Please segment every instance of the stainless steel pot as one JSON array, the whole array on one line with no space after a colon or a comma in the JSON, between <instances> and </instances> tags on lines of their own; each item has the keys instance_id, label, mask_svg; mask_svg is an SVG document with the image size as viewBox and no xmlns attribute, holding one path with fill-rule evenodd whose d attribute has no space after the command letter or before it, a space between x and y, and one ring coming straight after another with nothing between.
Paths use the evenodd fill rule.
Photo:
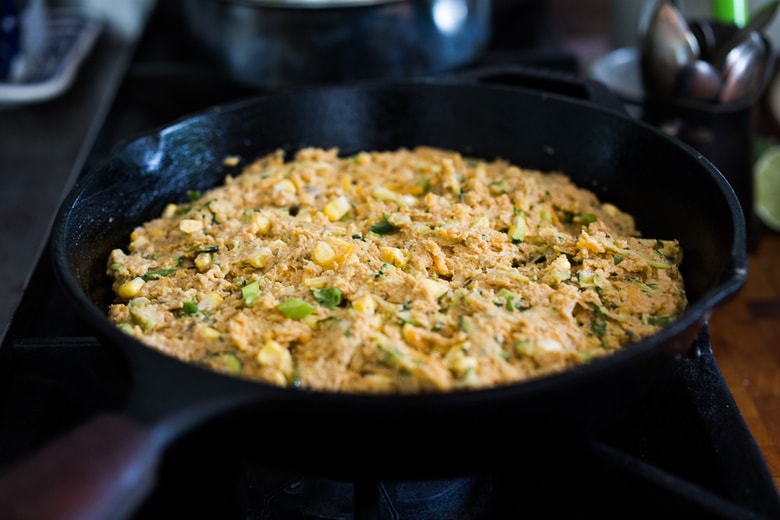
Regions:
<instances>
[{"instance_id":1,"label":"stainless steel pot","mask_svg":"<svg viewBox=\"0 0 780 520\"><path fill-rule=\"evenodd\" d=\"M223 65L233 78L247 85L268 88L317 83L331 83L369 79L401 79L454 69L477 59L488 45L491 34L491 0L182 0L183 13L194 38Z\"/></svg>"}]
</instances>

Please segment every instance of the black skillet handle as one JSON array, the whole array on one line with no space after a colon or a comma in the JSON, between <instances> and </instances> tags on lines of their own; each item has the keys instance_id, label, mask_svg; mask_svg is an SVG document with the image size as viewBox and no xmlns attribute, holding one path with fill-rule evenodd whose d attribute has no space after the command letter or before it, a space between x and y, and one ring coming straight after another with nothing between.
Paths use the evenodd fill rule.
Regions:
<instances>
[{"instance_id":1,"label":"black skillet handle","mask_svg":"<svg viewBox=\"0 0 780 520\"><path fill-rule=\"evenodd\" d=\"M515 65L478 68L454 73L443 78L458 81L466 81L481 85L505 87L536 91L542 94L550 94L590 103L619 112L624 115L628 115L625 104L605 85L600 82L580 77L573 74L551 69L535 66L527 66Z\"/></svg>"},{"instance_id":2,"label":"black skillet handle","mask_svg":"<svg viewBox=\"0 0 780 520\"><path fill-rule=\"evenodd\" d=\"M129 517L152 489L161 450L149 430L121 415L109 414L99 416L49 445L42 450L0 476L0 520L116 520Z\"/></svg>"}]
</instances>

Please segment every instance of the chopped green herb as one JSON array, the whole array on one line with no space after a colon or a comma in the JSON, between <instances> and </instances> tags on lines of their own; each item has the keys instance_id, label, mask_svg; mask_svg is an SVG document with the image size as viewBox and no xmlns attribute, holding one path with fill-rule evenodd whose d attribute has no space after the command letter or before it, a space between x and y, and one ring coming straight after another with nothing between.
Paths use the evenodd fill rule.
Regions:
<instances>
[{"instance_id":1,"label":"chopped green herb","mask_svg":"<svg viewBox=\"0 0 780 520\"><path fill-rule=\"evenodd\" d=\"M212 246L205 246L196 250L200 253L213 253L218 251L219 250L219 246L215 245L210 245Z\"/></svg>"},{"instance_id":2,"label":"chopped green herb","mask_svg":"<svg viewBox=\"0 0 780 520\"><path fill-rule=\"evenodd\" d=\"M145 273L141 278L145 281L155 280L159 278L168 276L174 273L177 269L159 269L155 270L150 270Z\"/></svg>"},{"instance_id":3,"label":"chopped green herb","mask_svg":"<svg viewBox=\"0 0 780 520\"><path fill-rule=\"evenodd\" d=\"M607 324L606 317L602 311L599 308L594 306L594 318L590 328L599 336L602 337L606 334L606 326Z\"/></svg>"},{"instance_id":4,"label":"chopped green herb","mask_svg":"<svg viewBox=\"0 0 780 520\"><path fill-rule=\"evenodd\" d=\"M243 367L243 363L236 353L231 351L224 351L209 354L204 358L202 360L202 364L214 370L225 373L232 374L237 374L241 372Z\"/></svg>"},{"instance_id":5,"label":"chopped green herb","mask_svg":"<svg viewBox=\"0 0 780 520\"><path fill-rule=\"evenodd\" d=\"M299 298L293 298L280 303L275 308L290 319L299 320L307 316L316 310L314 306Z\"/></svg>"},{"instance_id":6,"label":"chopped green herb","mask_svg":"<svg viewBox=\"0 0 780 520\"><path fill-rule=\"evenodd\" d=\"M255 281L251 283L242 287L242 297L244 300L247 307L252 307L253 304L260 295L259 283Z\"/></svg>"},{"instance_id":7,"label":"chopped green herb","mask_svg":"<svg viewBox=\"0 0 780 520\"><path fill-rule=\"evenodd\" d=\"M321 305L328 308L334 308L340 305L342 298L342 294L339 288L332 288L312 289L311 292L313 298Z\"/></svg>"},{"instance_id":8,"label":"chopped green herb","mask_svg":"<svg viewBox=\"0 0 780 520\"><path fill-rule=\"evenodd\" d=\"M394 234L400 231L398 227L389 222L385 219L369 227L369 231L379 235L385 235Z\"/></svg>"},{"instance_id":9,"label":"chopped green herb","mask_svg":"<svg viewBox=\"0 0 780 520\"><path fill-rule=\"evenodd\" d=\"M647 318L647 323L651 325L656 326L663 327L668 325L674 321L677 315L670 315L666 316L656 316Z\"/></svg>"},{"instance_id":10,"label":"chopped green herb","mask_svg":"<svg viewBox=\"0 0 780 520\"><path fill-rule=\"evenodd\" d=\"M188 198L190 202L193 202L197 200L202 196L202 192L199 190L188 190L187 193Z\"/></svg>"},{"instance_id":11,"label":"chopped green herb","mask_svg":"<svg viewBox=\"0 0 780 520\"><path fill-rule=\"evenodd\" d=\"M375 278L380 278L384 277L391 266L391 264L387 263L383 263L375 276Z\"/></svg>"},{"instance_id":12,"label":"chopped green herb","mask_svg":"<svg viewBox=\"0 0 780 520\"><path fill-rule=\"evenodd\" d=\"M488 187L489 191L492 195L498 195L506 193L510 190L508 183L504 180L495 181L490 183Z\"/></svg>"},{"instance_id":13,"label":"chopped green herb","mask_svg":"<svg viewBox=\"0 0 780 520\"><path fill-rule=\"evenodd\" d=\"M189 301L183 302L182 307L182 313L188 316L192 316L198 313L199 309L196 300Z\"/></svg>"},{"instance_id":14,"label":"chopped green herb","mask_svg":"<svg viewBox=\"0 0 780 520\"><path fill-rule=\"evenodd\" d=\"M467 332L469 331L469 325L465 318L465 316L461 316L459 320L459 326L462 331Z\"/></svg>"}]
</instances>

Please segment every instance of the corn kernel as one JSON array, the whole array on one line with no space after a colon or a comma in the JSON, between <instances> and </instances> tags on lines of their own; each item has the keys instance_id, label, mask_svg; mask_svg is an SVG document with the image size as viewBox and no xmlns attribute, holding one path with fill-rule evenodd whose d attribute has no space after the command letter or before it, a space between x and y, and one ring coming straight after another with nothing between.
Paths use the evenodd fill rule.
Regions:
<instances>
[{"instance_id":1,"label":"corn kernel","mask_svg":"<svg viewBox=\"0 0 780 520\"><path fill-rule=\"evenodd\" d=\"M411 218L408 214L400 213L393 213L387 216L387 221L391 224L396 226L400 226L406 224L411 224Z\"/></svg>"},{"instance_id":2,"label":"corn kernel","mask_svg":"<svg viewBox=\"0 0 780 520\"><path fill-rule=\"evenodd\" d=\"M289 179L283 179L275 184L274 183L273 190L275 192L285 192L296 193L297 189L296 185Z\"/></svg>"},{"instance_id":3,"label":"corn kernel","mask_svg":"<svg viewBox=\"0 0 780 520\"><path fill-rule=\"evenodd\" d=\"M421 287L423 291L429 298L433 299L437 299L446 293L450 288L443 282L438 281L431 279L426 278L421 281Z\"/></svg>"},{"instance_id":4,"label":"corn kernel","mask_svg":"<svg viewBox=\"0 0 780 520\"><path fill-rule=\"evenodd\" d=\"M363 165L367 164L371 162L371 156L368 152L362 151L364 152L360 152L355 156L355 160L356 164Z\"/></svg>"},{"instance_id":5,"label":"corn kernel","mask_svg":"<svg viewBox=\"0 0 780 520\"><path fill-rule=\"evenodd\" d=\"M319 277L313 277L304 279L304 283L307 287L312 288L324 288L328 281L328 277L324 276Z\"/></svg>"},{"instance_id":6,"label":"corn kernel","mask_svg":"<svg viewBox=\"0 0 780 520\"><path fill-rule=\"evenodd\" d=\"M488 218L483 216L475 220L471 225L472 228L481 229L490 229L490 222Z\"/></svg>"},{"instance_id":7,"label":"corn kernel","mask_svg":"<svg viewBox=\"0 0 780 520\"><path fill-rule=\"evenodd\" d=\"M349 241L334 237L329 237L327 242L335 253L334 262L340 265L347 263L352 258L356 248L355 244Z\"/></svg>"},{"instance_id":8,"label":"corn kernel","mask_svg":"<svg viewBox=\"0 0 780 520\"><path fill-rule=\"evenodd\" d=\"M323 267L328 267L332 265L336 258L336 254L332 247L327 242L319 241L314 247L312 254L312 261Z\"/></svg>"},{"instance_id":9,"label":"corn kernel","mask_svg":"<svg viewBox=\"0 0 780 520\"><path fill-rule=\"evenodd\" d=\"M271 225L270 219L266 216L259 212L253 212L250 217L249 230L251 232L259 235L268 233L270 229Z\"/></svg>"},{"instance_id":10,"label":"corn kernel","mask_svg":"<svg viewBox=\"0 0 780 520\"><path fill-rule=\"evenodd\" d=\"M247 261L252 267L259 268L263 268L267 265L268 261L273 255L271 249L267 247L259 247L255 249L247 259Z\"/></svg>"},{"instance_id":11,"label":"corn kernel","mask_svg":"<svg viewBox=\"0 0 780 520\"><path fill-rule=\"evenodd\" d=\"M402 250L398 248L386 246L380 246L380 255L383 261L390 263L395 266L401 268L406 265L408 260Z\"/></svg>"},{"instance_id":12,"label":"corn kernel","mask_svg":"<svg viewBox=\"0 0 780 520\"><path fill-rule=\"evenodd\" d=\"M231 167L237 166L238 165L240 161L240 157L236 156L226 156L223 160L223 165Z\"/></svg>"},{"instance_id":13,"label":"corn kernel","mask_svg":"<svg viewBox=\"0 0 780 520\"><path fill-rule=\"evenodd\" d=\"M199 301L197 306L199 310L204 311L212 310L219 306L223 302L224 298L218 293L214 292L210 292L203 296L203 298Z\"/></svg>"},{"instance_id":14,"label":"corn kernel","mask_svg":"<svg viewBox=\"0 0 780 520\"><path fill-rule=\"evenodd\" d=\"M278 386L284 387L287 386L288 382L287 376L280 370L275 370L269 377L269 382Z\"/></svg>"},{"instance_id":15,"label":"corn kernel","mask_svg":"<svg viewBox=\"0 0 780 520\"><path fill-rule=\"evenodd\" d=\"M165 206L165 207L162 213L162 218L171 218L176 215L178 211L178 207L176 204L170 203Z\"/></svg>"},{"instance_id":16,"label":"corn kernel","mask_svg":"<svg viewBox=\"0 0 780 520\"><path fill-rule=\"evenodd\" d=\"M376 307L376 303L373 297L369 293L362 296L353 300L352 303L352 308L361 313L368 315L373 315L375 311Z\"/></svg>"},{"instance_id":17,"label":"corn kernel","mask_svg":"<svg viewBox=\"0 0 780 520\"><path fill-rule=\"evenodd\" d=\"M283 374L288 375L292 374L293 366L292 357L288 349L284 347L275 341L269 339L263 346L257 354L257 361L263 366L278 368Z\"/></svg>"},{"instance_id":18,"label":"corn kernel","mask_svg":"<svg viewBox=\"0 0 780 520\"><path fill-rule=\"evenodd\" d=\"M128 299L136 296L145 283L145 281L140 277L135 277L129 281L124 283L117 288L117 293L120 297Z\"/></svg>"},{"instance_id":19,"label":"corn kernel","mask_svg":"<svg viewBox=\"0 0 780 520\"><path fill-rule=\"evenodd\" d=\"M146 245L151 241L145 236L142 235L132 240L128 247L129 251L135 251Z\"/></svg>"},{"instance_id":20,"label":"corn kernel","mask_svg":"<svg viewBox=\"0 0 780 520\"><path fill-rule=\"evenodd\" d=\"M199 220L189 219L184 219L179 223L179 228L182 232L190 234L194 233L203 229L203 222Z\"/></svg>"},{"instance_id":21,"label":"corn kernel","mask_svg":"<svg viewBox=\"0 0 780 520\"><path fill-rule=\"evenodd\" d=\"M199 326L198 333L201 338L205 340L215 340L219 339L221 335L219 331L213 327L207 326Z\"/></svg>"},{"instance_id":22,"label":"corn kernel","mask_svg":"<svg viewBox=\"0 0 780 520\"><path fill-rule=\"evenodd\" d=\"M211 254L203 252L197 255L194 261L195 265L200 271L204 271L208 269L208 268L211 263Z\"/></svg>"},{"instance_id":23,"label":"corn kernel","mask_svg":"<svg viewBox=\"0 0 780 520\"><path fill-rule=\"evenodd\" d=\"M528 226L524 214L520 214L516 215L513 223L508 230L508 234L511 240L517 242L521 242L525 240L526 235L528 232Z\"/></svg>"},{"instance_id":24,"label":"corn kernel","mask_svg":"<svg viewBox=\"0 0 780 520\"><path fill-rule=\"evenodd\" d=\"M467 354L467 345L456 345L449 350L445 356L445 364L449 370L459 377L466 375L467 373L476 369L478 364L476 358Z\"/></svg>"},{"instance_id":25,"label":"corn kernel","mask_svg":"<svg viewBox=\"0 0 780 520\"><path fill-rule=\"evenodd\" d=\"M424 336L419 328L409 323L405 323L402 327L402 335L405 341L410 345L417 348L421 348L424 346L425 340Z\"/></svg>"},{"instance_id":26,"label":"corn kernel","mask_svg":"<svg viewBox=\"0 0 780 520\"><path fill-rule=\"evenodd\" d=\"M347 214L351 206L348 199L344 196L340 196L324 206L323 211L328 218L332 221L337 221Z\"/></svg>"},{"instance_id":27,"label":"corn kernel","mask_svg":"<svg viewBox=\"0 0 780 520\"><path fill-rule=\"evenodd\" d=\"M373 196L377 199L381 201L388 201L397 202L399 199L399 194L398 194L387 188L382 186L376 187L373 192Z\"/></svg>"}]
</instances>

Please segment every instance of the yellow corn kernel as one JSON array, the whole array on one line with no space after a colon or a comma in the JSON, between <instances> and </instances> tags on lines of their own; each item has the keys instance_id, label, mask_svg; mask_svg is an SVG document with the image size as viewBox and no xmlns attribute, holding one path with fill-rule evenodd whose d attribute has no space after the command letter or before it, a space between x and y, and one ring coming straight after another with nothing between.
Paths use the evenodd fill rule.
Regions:
<instances>
[{"instance_id":1,"label":"yellow corn kernel","mask_svg":"<svg viewBox=\"0 0 780 520\"><path fill-rule=\"evenodd\" d=\"M539 280L545 283L552 285L571 279L571 264L565 255L560 255L545 268L539 277Z\"/></svg>"},{"instance_id":2,"label":"yellow corn kernel","mask_svg":"<svg viewBox=\"0 0 780 520\"><path fill-rule=\"evenodd\" d=\"M488 218L483 216L475 220L471 225L472 228L481 229L490 229L490 222Z\"/></svg>"},{"instance_id":3,"label":"yellow corn kernel","mask_svg":"<svg viewBox=\"0 0 780 520\"><path fill-rule=\"evenodd\" d=\"M253 212L250 217L249 227L249 231L253 233L258 235L265 234L270 230L271 224L270 219L266 216L259 212Z\"/></svg>"},{"instance_id":4,"label":"yellow corn kernel","mask_svg":"<svg viewBox=\"0 0 780 520\"><path fill-rule=\"evenodd\" d=\"M613 217L618 215L620 211L619 210L615 205L608 203L602 203L602 208L609 216Z\"/></svg>"},{"instance_id":5,"label":"yellow corn kernel","mask_svg":"<svg viewBox=\"0 0 780 520\"><path fill-rule=\"evenodd\" d=\"M528 232L528 227L526 219L524 213L519 213L521 214L516 215L513 223L508 230L508 234L511 240L517 242L521 242L525 240L526 235Z\"/></svg>"},{"instance_id":6,"label":"yellow corn kernel","mask_svg":"<svg viewBox=\"0 0 780 520\"><path fill-rule=\"evenodd\" d=\"M319 277L312 277L304 279L304 283L307 287L312 288L324 288L328 281L328 277L324 276Z\"/></svg>"},{"instance_id":7,"label":"yellow corn kernel","mask_svg":"<svg viewBox=\"0 0 780 520\"><path fill-rule=\"evenodd\" d=\"M131 241L128 247L129 251L133 252L148 244L150 242L148 238L143 235L139 235L141 236L135 235L138 237Z\"/></svg>"},{"instance_id":8,"label":"yellow corn kernel","mask_svg":"<svg viewBox=\"0 0 780 520\"><path fill-rule=\"evenodd\" d=\"M401 226L405 224L411 224L411 218L408 214L400 213L392 213L387 216L387 221L391 224L397 226Z\"/></svg>"},{"instance_id":9,"label":"yellow corn kernel","mask_svg":"<svg viewBox=\"0 0 780 520\"><path fill-rule=\"evenodd\" d=\"M406 265L408 260L402 250L398 248L386 246L380 246L380 256L383 261L391 264L397 267L402 268Z\"/></svg>"},{"instance_id":10,"label":"yellow corn kernel","mask_svg":"<svg viewBox=\"0 0 780 520\"><path fill-rule=\"evenodd\" d=\"M334 250L327 242L319 241L314 246L311 257L313 262L323 267L328 267L332 265L336 258L336 254Z\"/></svg>"},{"instance_id":11,"label":"yellow corn kernel","mask_svg":"<svg viewBox=\"0 0 780 520\"><path fill-rule=\"evenodd\" d=\"M283 179L275 184L274 183L273 190L275 192L282 192L297 193L297 188L295 184L291 180L287 179Z\"/></svg>"},{"instance_id":12,"label":"yellow corn kernel","mask_svg":"<svg viewBox=\"0 0 780 520\"><path fill-rule=\"evenodd\" d=\"M370 163L372 159L371 155L367 152L363 151L364 152L360 152L355 156L355 160L356 164L363 165L368 164Z\"/></svg>"},{"instance_id":13,"label":"yellow corn kernel","mask_svg":"<svg viewBox=\"0 0 780 520\"><path fill-rule=\"evenodd\" d=\"M165 206L165 207L162 213L162 218L171 218L176 215L178 211L178 207L176 204L170 203Z\"/></svg>"},{"instance_id":14,"label":"yellow corn kernel","mask_svg":"<svg viewBox=\"0 0 780 520\"><path fill-rule=\"evenodd\" d=\"M258 268L264 268L267 264L268 260L273 256L271 249L267 247L259 247L252 251L251 255L247 258L247 262L253 267Z\"/></svg>"},{"instance_id":15,"label":"yellow corn kernel","mask_svg":"<svg viewBox=\"0 0 780 520\"><path fill-rule=\"evenodd\" d=\"M236 156L226 156L223 160L223 165L232 167L238 165L240 161L240 157Z\"/></svg>"},{"instance_id":16,"label":"yellow corn kernel","mask_svg":"<svg viewBox=\"0 0 780 520\"><path fill-rule=\"evenodd\" d=\"M373 196L377 199L381 201L397 201L399 197L398 194L383 186L379 186L373 190Z\"/></svg>"},{"instance_id":17,"label":"yellow corn kernel","mask_svg":"<svg viewBox=\"0 0 780 520\"><path fill-rule=\"evenodd\" d=\"M204 271L208 269L211 263L211 254L203 252L197 255L194 261L195 265L200 271Z\"/></svg>"},{"instance_id":18,"label":"yellow corn kernel","mask_svg":"<svg viewBox=\"0 0 780 520\"><path fill-rule=\"evenodd\" d=\"M189 234L194 233L203 229L203 222L199 220L191 219L183 219L179 225L179 229L183 232Z\"/></svg>"},{"instance_id":19,"label":"yellow corn kernel","mask_svg":"<svg viewBox=\"0 0 780 520\"><path fill-rule=\"evenodd\" d=\"M288 382L287 376L280 370L274 370L269 377L269 382L278 386L284 387L287 386Z\"/></svg>"},{"instance_id":20,"label":"yellow corn kernel","mask_svg":"<svg viewBox=\"0 0 780 520\"><path fill-rule=\"evenodd\" d=\"M334 261L339 265L344 265L352 258L356 248L355 244L349 241L334 237L329 237L327 241L335 253Z\"/></svg>"},{"instance_id":21,"label":"yellow corn kernel","mask_svg":"<svg viewBox=\"0 0 780 520\"><path fill-rule=\"evenodd\" d=\"M345 196L341 196L324 205L323 211L330 221L337 221L347 214L351 207L349 200Z\"/></svg>"},{"instance_id":22,"label":"yellow corn kernel","mask_svg":"<svg viewBox=\"0 0 780 520\"><path fill-rule=\"evenodd\" d=\"M135 277L129 281L122 284L117 288L117 293L120 297L128 299L135 297L146 282L140 277Z\"/></svg>"},{"instance_id":23,"label":"yellow corn kernel","mask_svg":"<svg viewBox=\"0 0 780 520\"><path fill-rule=\"evenodd\" d=\"M459 378L476 369L478 364L476 358L467 354L468 350L468 344L466 344L453 346L445 356L444 361L447 368Z\"/></svg>"},{"instance_id":24,"label":"yellow corn kernel","mask_svg":"<svg viewBox=\"0 0 780 520\"><path fill-rule=\"evenodd\" d=\"M366 294L362 296L353 300L352 303L352 308L361 313L368 315L373 315L375 311L376 307L376 303L374 299L371 294Z\"/></svg>"},{"instance_id":25,"label":"yellow corn kernel","mask_svg":"<svg viewBox=\"0 0 780 520\"><path fill-rule=\"evenodd\" d=\"M260 364L265 367L271 367L276 368L286 375L292 374L293 368L293 362L292 357L288 349L284 347L276 341L270 340L263 345L257 355L257 359Z\"/></svg>"},{"instance_id":26,"label":"yellow corn kernel","mask_svg":"<svg viewBox=\"0 0 780 520\"><path fill-rule=\"evenodd\" d=\"M219 331L213 327L207 326L199 326L198 333L201 338L205 340L215 340L219 339L221 335Z\"/></svg>"},{"instance_id":27,"label":"yellow corn kernel","mask_svg":"<svg viewBox=\"0 0 780 520\"><path fill-rule=\"evenodd\" d=\"M441 199L435 193L429 192L425 195L424 200L425 206L430 210L438 209L441 205Z\"/></svg>"},{"instance_id":28,"label":"yellow corn kernel","mask_svg":"<svg viewBox=\"0 0 780 520\"><path fill-rule=\"evenodd\" d=\"M425 338L423 334L421 329L409 323L405 323L402 327L402 335L405 341L410 345L417 348L422 348L425 344Z\"/></svg>"},{"instance_id":29,"label":"yellow corn kernel","mask_svg":"<svg viewBox=\"0 0 780 520\"><path fill-rule=\"evenodd\" d=\"M446 293L450 289L446 283L426 278L421 281L421 287L424 293L431 299L437 299Z\"/></svg>"},{"instance_id":30,"label":"yellow corn kernel","mask_svg":"<svg viewBox=\"0 0 780 520\"><path fill-rule=\"evenodd\" d=\"M207 311L212 310L219 306L223 302L224 298L218 293L214 292L211 292L204 295L202 299L198 303L198 309L202 311Z\"/></svg>"}]
</instances>

